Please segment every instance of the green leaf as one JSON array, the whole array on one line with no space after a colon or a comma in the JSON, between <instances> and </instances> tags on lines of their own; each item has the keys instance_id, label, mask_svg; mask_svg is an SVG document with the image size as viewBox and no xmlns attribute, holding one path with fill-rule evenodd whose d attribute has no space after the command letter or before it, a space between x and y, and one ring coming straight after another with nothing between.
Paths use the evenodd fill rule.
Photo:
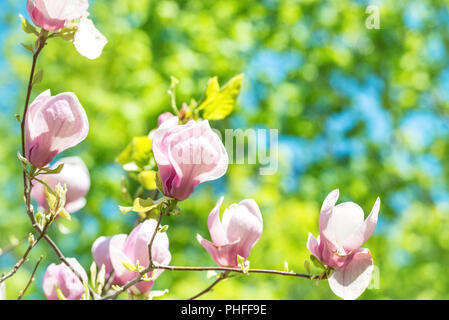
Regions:
<instances>
[{"instance_id":1,"label":"green leaf","mask_svg":"<svg viewBox=\"0 0 449 320\"><path fill-rule=\"evenodd\" d=\"M39 34L35 27L24 17L20 14L19 15L20 20L21 18L22 23L21 28L22 26L23 31L29 34L32 34L39 35Z\"/></svg>"},{"instance_id":2,"label":"green leaf","mask_svg":"<svg viewBox=\"0 0 449 320\"><path fill-rule=\"evenodd\" d=\"M57 166L57 167L53 169L49 168L40 168L39 170L39 174L59 174L62 170L64 166L64 163L62 163Z\"/></svg>"},{"instance_id":3,"label":"green leaf","mask_svg":"<svg viewBox=\"0 0 449 320\"><path fill-rule=\"evenodd\" d=\"M32 83L33 86L38 84L42 81L43 77L43 70L39 70L34 76Z\"/></svg>"},{"instance_id":4,"label":"green leaf","mask_svg":"<svg viewBox=\"0 0 449 320\"><path fill-rule=\"evenodd\" d=\"M126 262L122 262L123 266L129 271L131 271L138 272L137 267L134 265Z\"/></svg>"},{"instance_id":5,"label":"green leaf","mask_svg":"<svg viewBox=\"0 0 449 320\"><path fill-rule=\"evenodd\" d=\"M158 231L158 232L163 233L167 231L169 227L168 225L165 225L161 227Z\"/></svg>"},{"instance_id":6,"label":"green leaf","mask_svg":"<svg viewBox=\"0 0 449 320\"><path fill-rule=\"evenodd\" d=\"M307 273L310 274L311 274L310 262L309 260L305 260L304 263L304 267Z\"/></svg>"},{"instance_id":7,"label":"green leaf","mask_svg":"<svg viewBox=\"0 0 449 320\"><path fill-rule=\"evenodd\" d=\"M142 186L146 189L151 190L153 190L157 188L156 181L156 176L157 172L152 170L144 170L138 174L138 180Z\"/></svg>"},{"instance_id":8,"label":"green leaf","mask_svg":"<svg viewBox=\"0 0 449 320\"><path fill-rule=\"evenodd\" d=\"M21 44L25 49L29 51L33 54L35 53L34 50L33 45L31 44L21 43Z\"/></svg>"},{"instance_id":9,"label":"green leaf","mask_svg":"<svg viewBox=\"0 0 449 320\"><path fill-rule=\"evenodd\" d=\"M236 103L237 97L240 91L242 82L243 74L239 74L231 79L226 85L220 88L217 77L211 78L208 83L204 99L198 107L197 110L204 110L203 117L210 120L219 120L224 118L230 114L234 108Z\"/></svg>"},{"instance_id":10,"label":"green leaf","mask_svg":"<svg viewBox=\"0 0 449 320\"><path fill-rule=\"evenodd\" d=\"M142 169L149 164L152 157L152 140L145 136L137 136L139 137L134 137L132 141L125 149L117 158L116 161L120 163L121 165L134 164Z\"/></svg>"},{"instance_id":11,"label":"green leaf","mask_svg":"<svg viewBox=\"0 0 449 320\"><path fill-rule=\"evenodd\" d=\"M160 205L160 203L154 203L152 199L150 198L146 199L136 198L134 202L132 207L126 207L120 206L119 208L122 213L125 214L131 211L133 211L139 213L145 213L150 211Z\"/></svg>"},{"instance_id":12,"label":"green leaf","mask_svg":"<svg viewBox=\"0 0 449 320\"><path fill-rule=\"evenodd\" d=\"M312 262L317 268L325 270L326 268L315 256L311 255L310 254L310 258Z\"/></svg>"}]
</instances>

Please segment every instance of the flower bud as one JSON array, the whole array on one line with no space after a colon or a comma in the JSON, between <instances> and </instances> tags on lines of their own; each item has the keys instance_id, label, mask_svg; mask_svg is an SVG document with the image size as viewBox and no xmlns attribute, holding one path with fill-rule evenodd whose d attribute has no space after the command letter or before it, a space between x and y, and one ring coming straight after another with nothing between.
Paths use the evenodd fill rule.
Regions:
<instances>
[{"instance_id":1,"label":"flower bud","mask_svg":"<svg viewBox=\"0 0 449 320\"><path fill-rule=\"evenodd\" d=\"M208 226L212 241L208 241L197 235L198 242L207 250L218 265L222 266L233 267L238 266L238 256L246 259L249 255L252 248L257 242L261 235L263 230L263 220L258 205L254 200L250 199L243 200L238 204L233 204L224 212L222 220L220 222L219 211L223 200L222 196L208 217Z\"/></svg>"},{"instance_id":2,"label":"flower bud","mask_svg":"<svg viewBox=\"0 0 449 320\"><path fill-rule=\"evenodd\" d=\"M197 122L192 120L184 125L178 125L178 119L174 117L162 123L160 127L154 132L153 139L153 150L155 159L158 166L164 193L166 196L174 198L180 201L187 199L194 190L195 186L203 182L217 179L224 175L228 166L228 156L225 148L221 140L212 130L207 120Z\"/></svg>"},{"instance_id":3,"label":"flower bud","mask_svg":"<svg viewBox=\"0 0 449 320\"><path fill-rule=\"evenodd\" d=\"M80 143L87 135L89 129L89 125L86 113L75 94L73 93L62 93L52 97L49 89L39 95L29 107L26 119L26 157L35 167L43 167L48 165L57 154Z\"/></svg>"},{"instance_id":4,"label":"flower bud","mask_svg":"<svg viewBox=\"0 0 449 320\"><path fill-rule=\"evenodd\" d=\"M28 0L27 5L27 9L32 20L36 25L48 31L62 29L73 20L81 18L86 12L89 5L87 0Z\"/></svg>"},{"instance_id":5,"label":"flower bud","mask_svg":"<svg viewBox=\"0 0 449 320\"><path fill-rule=\"evenodd\" d=\"M133 229L129 236L122 234L116 235L111 238L109 242L109 255L113 270L115 271L115 280L118 285L123 285L137 277L138 273L130 270L124 265L135 265L138 263L141 267L145 268L149 266L149 253L148 246L155 231L157 223L155 220L151 219L143 222ZM153 261L157 264L165 265L169 264L171 257L169 250L169 241L166 233L157 232L152 245L152 255ZM152 273L148 273L147 277L153 279L150 281L142 281L136 284L129 292L135 293L136 289L142 294L148 293L151 289L156 279L164 270L156 269ZM107 260L107 255L104 249L97 248L101 251L101 259ZM100 256L100 251L96 253Z\"/></svg>"},{"instance_id":6,"label":"flower bud","mask_svg":"<svg viewBox=\"0 0 449 320\"><path fill-rule=\"evenodd\" d=\"M58 288L67 300L80 300L85 291L84 285L70 268L63 263L57 265L53 263L47 269L44 275L43 282L43 291L48 300L59 300L57 292ZM84 281L89 281L85 271L75 258L66 258L70 265L80 274Z\"/></svg>"}]
</instances>

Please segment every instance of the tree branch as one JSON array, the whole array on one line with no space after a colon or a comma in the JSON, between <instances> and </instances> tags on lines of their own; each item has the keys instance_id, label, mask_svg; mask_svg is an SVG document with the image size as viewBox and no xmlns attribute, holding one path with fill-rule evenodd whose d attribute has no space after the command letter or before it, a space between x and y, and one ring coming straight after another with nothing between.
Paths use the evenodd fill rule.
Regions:
<instances>
[{"instance_id":1,"label":"tree branch","mask_svg":"<svg viewBox=\"0 0 449 320\"><path fill-rule=\"evenodd\" d=\"M26 291L34 280L35 280L34 276L36 272L39 265L43 258L43 256L41 255L36 264L34 268L30 278L26 286L20 293L18 297L18 300L21 300Z\"/></svg>"}]
</instances>

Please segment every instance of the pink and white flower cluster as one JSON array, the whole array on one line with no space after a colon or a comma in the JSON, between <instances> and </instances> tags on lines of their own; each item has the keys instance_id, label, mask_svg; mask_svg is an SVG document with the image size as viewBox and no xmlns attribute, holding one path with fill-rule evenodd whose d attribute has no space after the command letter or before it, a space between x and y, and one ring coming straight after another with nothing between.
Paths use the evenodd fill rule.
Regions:
<instances>
[{"instance_id":1,"label":"pink and white flower cluster","mask_svg":"<svg viewBox=\"0 0 449 320\"><path fill-rule=\"evenodd\" d=\"M322 206L319 221L319 230L320 234L317 239L310 233L307 243L307 247L312 254L320 261L324 264L334 269L334 271L329 279L329 285L333 292L338 296L345 299L354 299L360 296L369 285L372 277L373 267L373 261L369 250L360 247L367 241L374 231L377 223L380 204L380 198L377 199L369 216L364 221L364 212L358 205L352 202L345 202L335 206L339 196L339 190L334 190L325 199Z\"/></svg>"},{"instance_id":2,"label":"pink and white flower cluster","mask_svg":"<svg viewBox=\"0 0 449 320\"><path fill-rule=\"evenodd\" d=\"M28 0L27 5L28 12L34 24L48 31L53 31L62 29L66 27L71 23L75 23L77 28L74 38L74 45L77 51L82 55L90 59L95 59L100 56L104 47L107 43L106 39L95 27L91 19L88 18L89 14L88 9L89 5L88 0Z\"/></svg>"}]
</instances>

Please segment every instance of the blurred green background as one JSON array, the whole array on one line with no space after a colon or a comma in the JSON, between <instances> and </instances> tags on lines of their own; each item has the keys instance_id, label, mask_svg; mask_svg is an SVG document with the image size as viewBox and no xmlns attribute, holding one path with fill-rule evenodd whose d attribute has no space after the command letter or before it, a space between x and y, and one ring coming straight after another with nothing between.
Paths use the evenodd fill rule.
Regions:
<instances>
[{"instance_id":1,"label":"blurred green background","mask_svg":"<svg viewBox=\"0 0 449 320\"><path fill-rule=\"evenodd\" d=\"M317 235L319 209L324 198L334 188L340 188L341 201L355 201L368 214L378 195L382 201L379 223L373 237L365 244L371 251L379 271L379 288L365 291L361 299L449 299L449 293L449 183L449 13L447 1L415 0L408 1L388 0L381 1L213 0L158 1L142 0L91 0L90 11L97 27L110 40L102 56L93 62L79 56L71 44L58 39L50 41L39 61L39 67L45 69L44 80L33 90L33 97L49 87L54 94L67 91L75 92L86 110L90 121L90 132L87 140L62 155L80 155L89 167L92 183L86 207L72 216L72 222L52 226L50 233L66 255L76 257L87 271L92 261L90 246L98 236L129 233L136 217L133 213L122 215L117 206L123 203L119 183L125 172L113 161L135 135L146 135L155 125L160 112L170 111L168 90L171 74L179 79L178 101L200 100L209 77L217 75L221 84L242 71L245 78L237 109L229 118L211 123L214 128L279 128L279 169L276 175L260 176L256 165L230 165L225 178L201 185L190 199L180 203L181 216L166 218L173 265L214 265L213 260L195 239L196 232L209 239L207 217L220 195L225 195L225 206L252 197L259 203L264 219L264 233L250 254L251 267L283 269L285 260L295 272L304 272L303 263L309 254L306 248L307 232ZM13 115L22 111L31 57L18 43L31 40L20 29L19 13L26 15L25 0L3 0L0 16L1 66L0 85L0 248L7 248L13 239L23 239L31 230L22 200L22 180L16 155L20 142L19 126ZM310 280L251 274L224 281L205 297L212 299L336 299L325 280L318 285ZM15 299L26 283L39 255L46 257L38 270L36 282L27 293L27 299L44 299L40 284L46 266L58 259L43 241L32 253L30 260L15 276L6 282L8 298ZM155 283L154 289L170 289L164 299L185 299L202 290L212 281L205 273L165 272ZM25 242L13 250L0 255L0 272L8 272L27 247ZM380 7L380 29L366 29L366 10L369 3Z\"/></svg>"}]
</instances>

